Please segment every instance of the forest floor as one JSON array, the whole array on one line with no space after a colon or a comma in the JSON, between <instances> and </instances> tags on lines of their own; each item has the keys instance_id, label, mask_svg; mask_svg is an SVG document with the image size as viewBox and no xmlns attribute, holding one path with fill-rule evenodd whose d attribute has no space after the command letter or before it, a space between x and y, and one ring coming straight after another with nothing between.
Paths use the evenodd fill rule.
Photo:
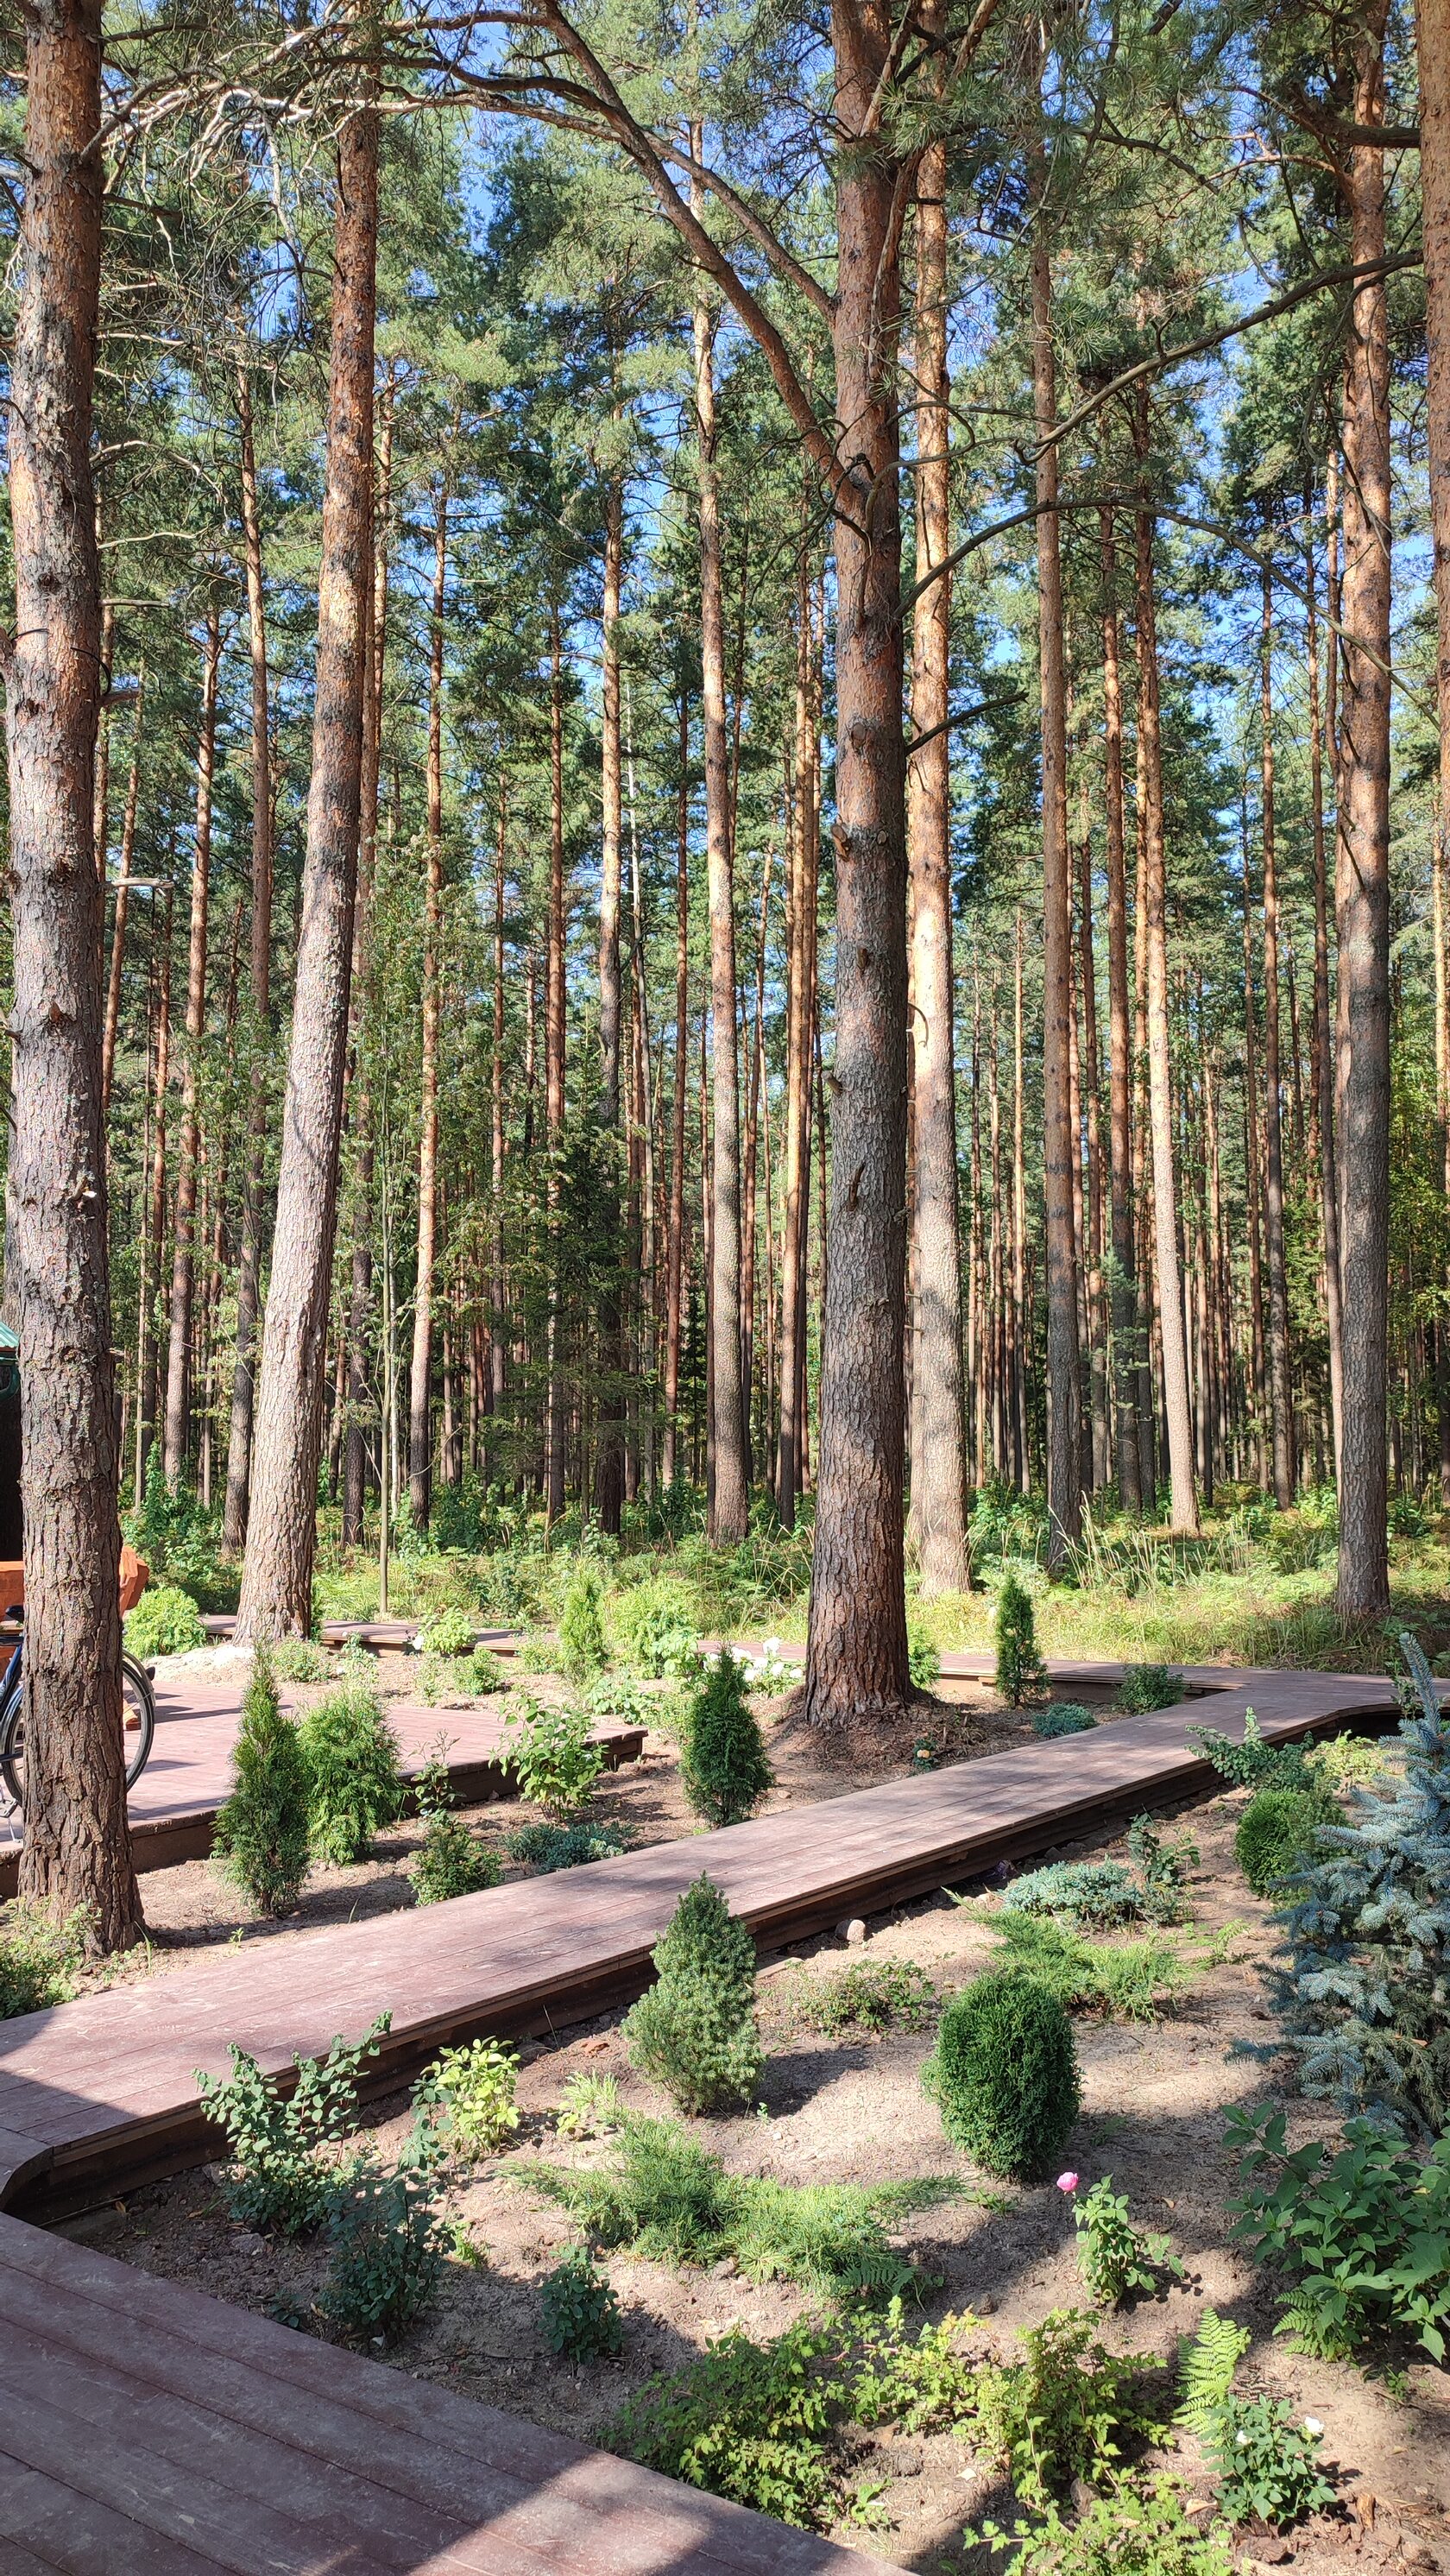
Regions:
<instances>
[{"instance_id":1,"label":"forest floor","mask_svg":"<svg viewBox=\"0 0 1450 2576\"><path fill-rule=\"evenodd\" d=\"M1226 2204L1235 2180L1221 2114L1235 2100L1276 2098L1272 2073L1229 2057L1234 2042L1265 2038L1261 1968L1273 1942L1268 1910L1249 1893L1231 1857L1243 1792L1210 1796L1183 1812L1202 1854L1188 1881L1188 1921L1174 1934L1190 1973L1174 2005L1151 2023L1077 2019L1084 2108L1065 2155L1087 2184L1109 2171L1141 2224L1165 2231L1188 2269L1185 2285L1100 2325L1107 2346L1168 2359L1208 2305L1251 2329L1253 2342L1238 2379L1319 2418L1341 2505L1286 2538L1240 2533L1240 2561L1304 2570L1450 2569L1450 2376L1421 2361L1381 2375L1303 2358L1274 2336L1270 2288L1229 2242ZM959 2183L958 2193L892 2227L921 2268L925 2318L971 2310L970 2349L1011 2358L1015 2332L1062 2308L1086 2305L1068 2210L1058 2190L989 2184L950 2146L920 2080L929 2029L819 2036L803 2009L812 1985L854 1960L914 1962L945 1996L993 1958L996 1895L983 1890L962 1904L940 1895L871 1920L863 1946L816 1939L760 1966L757 1995L767 2054L757 2110L691 2125L731 2171L795 2182L899 2183L909 2174ZM813 2309L792 2286L610 2254L603 2258L624 2312L623 2355L574 2370L545 2347L538 2284L578 2231L528 2180L532 2161L583 2168L609 2160L609 2143L563 2140L551 2116L575 2071L613 2075L628 2109L663 2113L665 2098L632 2071L615 2014L553 2042L525 2043L517 2092L522 2121L515 2143L459 2179L448 2207L461 2232L431 2313L383 2356L397 2367L589 2440L605 2439L616 2410L655 2373L679 2370L735 2324L760 2341ZM127 2261L254 2309L309 2319L327 2260L317 2245L267 2241L230 2222L216 2169L204 2169L138 2192L67 2229ZM962 2535L985 2516L1011 2523L1015 2501L997 2473L954 2436L850 2435L850 2485L880 2488L875 2529L842 2523L837 2540L914 2568L986 2571L987 2555ZM681 1826L667 1753L658 1751L637 1781L622 1773L599 1793L638 1823ZM376 2105L369 2119L380 2152L401 2147L408 2116L402 2097ZM391 1860L359 1875L354 1903L398 1901ZM1209 2482L1188 2437L1171 2462L1202 2493ZM1290 2096L1291 2136L1327 2127ZM1061 1856L1120 1848L1079 1842Z\"/></svg>"}]
</instances>

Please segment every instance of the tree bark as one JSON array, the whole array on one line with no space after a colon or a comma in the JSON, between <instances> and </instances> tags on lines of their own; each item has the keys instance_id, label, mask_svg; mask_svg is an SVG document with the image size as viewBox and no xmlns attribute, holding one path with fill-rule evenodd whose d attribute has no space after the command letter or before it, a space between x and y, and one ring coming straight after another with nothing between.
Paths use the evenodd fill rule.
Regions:
<instances>
[{"instance_id":1,"label":"tree bark","mask_svg":"<svg viewBox=\"0 0 1450 2576\"><path fill-rule=\"evenodd\" d=\"M1273 1476L1276 1503L1281 1510L1291 1508L1295 1487L1294 1437L1284 1225L1282 1084L1279 990L1279 914L1275 820L1275 767L1272 695L1272 584L1266 568L1262 594L1261 729L1265 1025L1265 1235L1269 1296L1269 1358Z\"/></svg>"},{"instance_id":2,"label":"tree bark","mask_svg":"<svg viewBox=\"0 0 1450 2576\"><path fill-rule=\"evenodd\" d=\"M102 1046L102 1117L107 1117L112 1090L119 1021L129 907L129 896L138 812L146 669L143 655L138 674L131 751L123 813L108 984Z\"/></svg>"},{"instance_id":3,"label":"tree bark","mask_svg":"<svg viewBox=\"0 0 1450 2576\"><path fill-rule=\"evenodd\" d=\"M132 1942L142 1923L126 1813L120 1683L119 1536L101 1077L103 887L95 865L94 762L100 687L100 593L90 450L101 253L101 12L99 0L41 0L26 13L25 189L20 222L20 294L11 362L9 475L15 575L15 635L2 639L9 773L9 884L13 940L12 1123L7 1180L8 1296L18 1329L24 1459L26 1816L20 1894L59 1919L84 1906L89 1944L105 1952Z\"/></svg>"},{"instance_id":4,"label":"tree bark","mask_svg":"<svg viewBox=\"0 0 1450 2576\"><path fill-rule=\"evenodd\" d=\"M817 1514L804 1708L810 1724L842 1729L874 1713L897 1715L910 1704L904 1597L903 1436L905 1241L906 959L899 452L895 359L900 316L898 168L873 118L873 103L887 77L893 40L890 13L880 0L834 11L838 282L833 321L836 407L845 480L837 522L836 746L837 976L829 1226L827 1238Z\"/></svg>"},{"instance_id":5,"label":"tree bark","mask_svg":"<svg viewBox=\"0 0 1450 2576\"><path fill-rule=\"evenodd\" d=\"M1416 0L1423 256L1426 294L1427 378L1426 412L1434 586L1437 612L1436 694L1439 741L1439 768L1434 847L1437 1097L1444 1188L1450 1201L1450 1041L1446 1040L1445 881L1450 854L1450 0ZM1442 1506L1450 1509L1450 1372L1445 1363L1446 1328L1443 1318L1437 1330Z\"/></svg>"},{"instance_id":6,"label":"tree bark","mask_svg":"<svg viewBox=\"0 0 1450 2576\"><path fill-rule=\"evenodd\" d=\"M1147 1031L1155 1234L1172 1525L1176 1535L1198 1536L1199 1518L1193 1471L1193 1441L1179 1244L1169 1041L1165 861L1153 552L1154 521L1146 504L1136 515L1137 565L1136 614L1139 681L1139 723L1145 752L1147 893ZM1150 443L1146 392L1134 400L1134 436L1140 464L1145 463Z\"/></svg>"},{"instance_id":7,"label":"tree bark","mask_svg":"<svg viewBox=\"0 0 1450 2576\"><path fill-rule=\"evenodd\" d=\"M1110 1294L1113 1340L1118 1480L1122 1509L1137 1516L1143 1507L1138 1448L1137 1399L1137 1292L1133 1225L1131 1112L1132 1094L1124 824L1123 739L1116 549L1112 511L1105 509L1099 515L1102 610L1105 748L1110 1090L1110 1183L1112 1264Z\"/></svg>"},{"instance_id":8,"label":"tree bark","mask_svg":"<svg viewBox=\"0 0 1450 2576\"><path fill-rule=\"evenodd\" d=\"M490 1246L490 1307L487 1406L491 1419L501 1416L506 1388L507 1320L503 1209L505 1149L504 1087L505 1005L505 951L508 821L508 776L499 772L493 958L490 1167L492 1206ZM495 1459L490 1451L485 1459L485 1477L491 1477Z\"/></svg>"},{"instance_id":9,"label":"tree bark","mask_svg":"<svg viewBox=\"0 0 1450 2576\"><path fill-rule=\"evenodd\" d=\"M198 1177L200 1060L205 1031L210 872L218 683L221 646L219 605L213 597L207 615L197 766L195 832L189 933L185 1060L175 1210L163 1450L166 1483L175 1491L184 1473L189 1433L192 1312L195 1269L194 1246Z\"/></svg>"},{"instance_id":10,"label":"tree bark","mask_svg":"<svg viewBox=\"0 0 1450 2576\"><path fill-rule=\"evenodd\" d=\"M1389 938L1390 588L1391 502L1387 295L1383 278L1359 285L1352 302L1345 376L1343 446L1346 467L1343 512L1344 750L1337 858L1338 996L1336 1120L1343 1342L1343 1384L1337 1603L1345 1619L1383 1618L1389 1610L1386 1451L1390 1082ZM1372 145L1354 145L1341 175L1351 223L1351 256L1356 267L1384 258L1386 232L1383 154ZM1386 0L1373 0L1355 48L1354 122L1365 128L1383 123Z\"/></svg>"},{"instance_id":11,"label":"tree bark","mask_svg":"<svg viewBox=\"0 0 1450 2576\"><path fill-rule=\"evenodd\" d=\"M813 939L819 823L815 808L809 747L811 647L810 577L803 551L797 587L796 674L793 770L786 894L786 1068L779 1408L776 1502L783 1527L793 1529L802 1480L805 1379L805 1281L809 1207L809 1107Z\"/></svg>"},{"instance_id":12,"label":"tree bark","mask_svg":"<svg viewBox=\"0 0 1450 2576\"><path fill-rule=\"evenodd\" d=\"M1313 1160L1318 1176L1324 1259L1323 1274L1329 1345L1331 1417L1336 1479L1342 1402L1342 1343L1334 1107L1334 1052L1331 1040L1328 940L1328 884L1324 811L1323 754L1312 518L1306 508L1306 592L1307 614L1306 651L1309 695L1314 921L1313 1048ZM1330 628L1330 670L1339 648L1337 634ZM1336 494L1328 499L1331 522L1338 511ZM1334 732L1332 716L1328 728L1332 753Z\"/></svg>"},{"instance_id":13,"label":"tree bark","mask_svg":"<svg viewBox=\"0 0 1450 2576\"><path fill-rule=\"evenodd\" d=\"M239 1640L310 1631L323 1387L333 1253L358 838L372 499L372 441L379 120L371 96L350 113L339 136L330 372L312 757L298 955L272 1263L258 1396L250 1526L237 1624Z\"/></svg>"},{"instance_id":14,"label":"tree bark","mask_svg":"<svg viewBox=\"0 0 1450 2576\"><path fill-rule=\"evenodd\" d=\"M964 1591L970 1579L966 1520L961 1260L956 1138L948 710L951 577L944 573L917 600L914 613L911 715L913 735L934 735L909 760L907 775L911 942L913 1132L914 1136L911 1533L925 1594ZM950 543L946 146L934 141L922 155L917 181L914 353L917 390L916 579L944 564ZM945 14L940 0L930 0L920 19L925 34L941 34Z\"/></svg>"},{"instance_id":15,"label":"tree bark","mask_svg":"<svg viewBox=\"0 0 1450 2576\"><path fill-rule=\"evenodd\" d=\"M609 1263L613 1262L620 1232L622 978L620 933L623 829L620 666L618 638L623 562L623 484L612 478L606 489L602 637L602 819L599 957L601 1074L599 1116ZM624 1497L623 1388L624 1372L619 1291L615 1279L609 1277L599 1302L599 1355L602 1380L595 1468L595 1502L601 1531L618 1535Z\"/></svg>"},{"instance_id":16,"label":"tree bark","mask_svg":"<svg viewBox=\"0 0 1450 2576\"><path fill-rule=\"evenodd\" d=\"M551 602L550 643L550 852L545 993L545 1126L549 1162L546 1188L550 1259L547 1359L545 1510L550 1527L563 1512L565 1495L565 1407L560 1348L559 1157L562 1145L565 1105L566 994L565 989L566 903L563 796L562 632L558 597Z\"/></svg>"},{"instance_id":17,"label":"tree bark","mask_svg":"<svg viewBox=\"0 0 1450 2576\"><path fill-rule=\"evenodd\" d=\"M417 1241L409 1414L409 1498L414 1528L426 1531L430 1517L432 1477L431 1391L433 1299L438 1230L439 1061L443 851L442 842L442 740L445 594L447 569L448 479L440 476L436 498L433 592L431 605L426 790L426 861L422 975L422 1038Z\"/></svg>"},{"instance_id":18,"label":"tree bark","mask_svg":"<svg viewBox=\"0 0 1450 2576\"><path fill-rule=\"evenodd\" d=\"M678 1412L681 1348L684 1243L684 1176L687 1092L689 871L688 867L689 761L688 701L682 690L679 714L679 766L676 871L676 1003L664 1349L664 1426L662 1476L667 1492L678 1477Z\"/></svg>"},{"instance_id":19,"label":"tree bark","mask_svg":"<svg viewBox=\"0 0 1450 2576\"><path fill-rule=\"evenodd\" d=\"M149 1454L156 1424L158 1369L155 1324L165 1233L172 942L172 888L168 885L153 918L153 960L157 988L149 1198L143 1225L143 1253L138 1326L138 1402L134 1497L137 1507L143 1499Z\"/></svg>"}]
</instances>

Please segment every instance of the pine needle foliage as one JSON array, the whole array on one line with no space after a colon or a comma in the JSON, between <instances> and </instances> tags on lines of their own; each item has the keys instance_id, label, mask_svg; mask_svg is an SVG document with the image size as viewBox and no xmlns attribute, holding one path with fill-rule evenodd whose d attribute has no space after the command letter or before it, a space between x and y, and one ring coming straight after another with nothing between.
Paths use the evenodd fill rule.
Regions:
<instances>
[{"instance_id":1,"label":"pine needle foliage","mask_svg":"<svg viewBox=\"0 0 1450 2576\"><path fill-rule=\"evenodd\" d=\"M1071 2025L1061 2003L1042 1979L1020 1968L985 1972L951 2002L942 2018L935 2055L924 2070L924 2080L939 2105L945 2131L990 2173L1021 2181L1038 2180L1055 2161L1079 2112L1081 2086Z\"/></svg>"},{"instance_id":2,"label":"pine needle foliage","mask_svg":"<svg viewBox=\"0 0 1450 2576\"><path fill-rule=\"evenodd\" d=\"M399 1765L397 1741L387 1723L377 1691L364 1681L351 1679L318 1703L301 1722L299 1736L308 1771L310 1836L314 1854L339 1866L364 1858L378 1832L401 1817L405 1792Z\"/></svg>"},{"instance_id":3,"label":"pine needle foliage","mask_svg":"<svg viewBox=\"0 0 1450 2576\"><path fill-rule=\"evenodd\" d=\"M705 1671L691 1698L681 1769L682 1781L692 1809L714 1827L731 1826L748 1818L773 1784L773 1775L758 1722L751 1707L743 1667L727 1647Z\"/></svg>"},{"instance_id":4,"label":"pine needle foliage","mask_svg":"<svg viewBox=\"0 0 1450 2576\"><path fill-rule=\"evenodd\" d=\"M584 1563L577 1568L570 1581L559 1621L559 1665L566 1678L576 1683L586 1683L605 1670L609 1657L603 1619L604 1579L597 1567Z\"/></svg>"},{"instance_id":5,"label":"pine needle foliage","mask_svg":"<svg viewBox=\"0 0 1450 2576\"><path fill-rule=\"evenodd\" d=\"M701 2113L750 2096L764 2060L754 2010L755 1945L747 1928L733 1917L719 1888L704 1874L680 1899L669 1928L652 1954L658 1981L631 2010L622 2027L633 2060L641 2071L663 2084L683 2111Z\"/></svg>"},{"instance_id":6,"label":"pine needle foliage","mask_svg":"<svg viewBox=\"0 0 1450 2576\"><path fill-rule=\"evenodd\" d=\"M296 1723L281 1708L274 1664L266 1644L258 1643L243 1700L240 1725L231 1758L231 1789L217 1816L213 1842L226 1876L238 1886L262 1915L276 1917L291 1911L307 1873L310 1849L309 1812L309 1770Z\"/></svg>"},{"instance_id":7,"label":"pine needle foliage","mask_svg":"<svg viewBox=\"0 0 1450 2576\"><path fill-rule=\"evenodd\" d=\"M1035 1621L1031 1597L1017 1576L1007 1573L998 1592L995 1625L996 1658L995 1685L1000 1696L1014 1708L1045 1694L1049 1679L1036 1642Z\"/></svg>"}]
</instances>

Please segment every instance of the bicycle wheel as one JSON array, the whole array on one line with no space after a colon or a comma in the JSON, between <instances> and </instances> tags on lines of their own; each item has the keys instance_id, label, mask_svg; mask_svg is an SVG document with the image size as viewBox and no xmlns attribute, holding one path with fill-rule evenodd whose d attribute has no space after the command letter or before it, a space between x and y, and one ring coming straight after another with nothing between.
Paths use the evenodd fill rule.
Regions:
<instances>
[{"instance_id":1,"label":"bicycle wheel","mask_svg":"<svg viewBox=\"0 0 1450 2576\"><path fill-rule=\"evenodd\" d=\"M19 1728L21 1705L20 1691L11 1678L11 1671L8 1666L0 1687L0 1777L13 1807L17 1809L22 1806L22 1774L13 1757L13 1744Z\"/></svg>"},{"instance_id":2,"label":"bicycle wheel","mask_svg":"<svg viewBox=\"0 0 1450 2576\"><path fill-rule=\"evenodd\" d=\"M123 1746L127 1789L132 1788L144 1769L152 1749L155 1724L155 1706L152 1685L144 1669L129 1654L122 1657ZM0 1724L0 1775L12 1800L24 1807L24 1726L22 1702L17 1694Z\"/></svg>"}]
</instances>

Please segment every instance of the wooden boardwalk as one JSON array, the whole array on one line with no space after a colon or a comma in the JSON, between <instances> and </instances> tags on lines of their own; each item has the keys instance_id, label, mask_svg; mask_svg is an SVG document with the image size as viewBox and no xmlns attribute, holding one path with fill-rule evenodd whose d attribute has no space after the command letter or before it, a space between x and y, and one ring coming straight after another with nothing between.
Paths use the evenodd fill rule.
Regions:
<instances>
[{"instance_id":1,"label":"wooden boardwalk","mask_svg":"<svg viewBox=\"0 0 1450 2576\"><path fill-rule=\"evenodd\" d=\"M143 1873L207 1855L211 1850L217 1809L228 1792L230 1757L239 1722L243 1681L207 1686L179 1676L157 1684L157 1731L152 1757L128 1799L136 1867ZM475 1707L433 1707L393 1700L386 1711L398 1737L404 1774L411 1780L442 1736L449 1739L449 1770L456 1798L465 1806L515 1795L514 1779L502 1762L506 1731L502 1718ZM602 1722L592 1732L610 1770L640 1757L645 1727ZM18 1816L0 1822L0 1899L13 1894L17 1879L20 1837Z\"/></svg>"}]
</instances>

